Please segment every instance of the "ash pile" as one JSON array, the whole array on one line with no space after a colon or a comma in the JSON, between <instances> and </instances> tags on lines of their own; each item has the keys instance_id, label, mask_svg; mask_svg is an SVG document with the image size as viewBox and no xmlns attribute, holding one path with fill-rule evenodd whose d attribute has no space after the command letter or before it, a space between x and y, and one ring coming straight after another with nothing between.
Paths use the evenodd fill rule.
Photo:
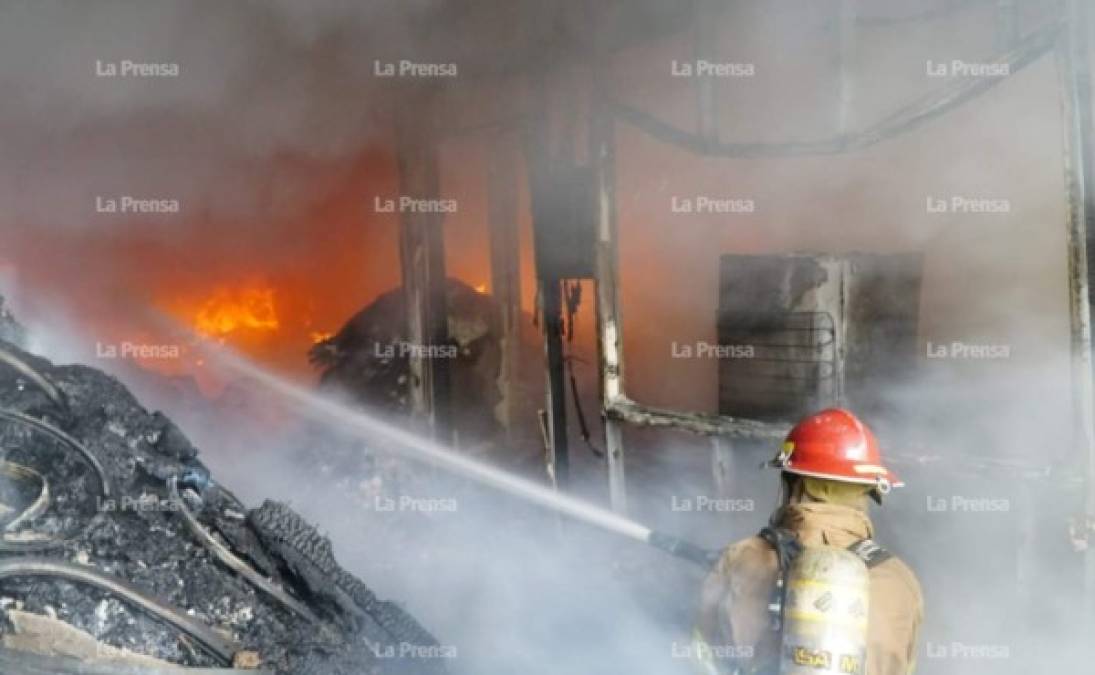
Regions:
<instances>
[{"instance_id":1,"label":"ash pile","mask_svg":"<svg viewBox=\"0 0 1095 675\"><path fill-rule=\"evenodd\" d=\"M447 364L452 391L460 393L450 400L452 429L462 452L489 457L503 465L536 459L542 449L537 409L541 404L544 388L541 368L520 369L511 363L506 373L502 354L506 347L500 323L500 308L493 297L453 278L446 279L447 344L430 347L438 351L429 356ZM356 313L333 336L314 345L309 354L310 363L320 372L320 389L350 401L354 405L389 418L411 423L411 354L425 347L408 342L406 298L400 287L383 294ZM543 354L540 339L531 317L522 317L514 341L515 363L538 363ZM339 459L348 464L361 453L349 452ZM328 442L328 451L338 443Z\"/></svg>"},{"instance_id":2,"label":"ash pile","mask_svg":"<svg viewBox=\"0 0 1095 675\"><path fill-rule=\"evenodd\" d=\"M377 598L364 583L338 566L328 540L284 504L273 500L249 510L204 467L192 443L165 415L147 412L120 382L90 367L54 365L0 339L0 672L122 673L189 672L171 669L180 666L199 672L260 672L298 675L443 674L445 652L435 639L398 605Z\"/></svg>"},{"instance_id":3,"label":"ash pile","mask_svg":"<svg viewBox=\"0 0 1095 675\"><path fill-rule=\"evenodd\" d=\"M356 404L384 414L405 417L410 414L409 386L411 353L427 348L408 342L405 295L400 287L383 294L356 314L332 337L316 344L309 353L310 362L321 371L320 384L322 388L347 395ZM497 309L492 298L455 279L449 278L446 285L447 330L451 343L435 346L430 358L444 359L449 365L455 388L462 394L453 400L454 416L462 437L484 438L494 432L497 423L492 412L501 400L497 383L500 365L500 337L497 327Z\"/></svg>"}]
</instances>

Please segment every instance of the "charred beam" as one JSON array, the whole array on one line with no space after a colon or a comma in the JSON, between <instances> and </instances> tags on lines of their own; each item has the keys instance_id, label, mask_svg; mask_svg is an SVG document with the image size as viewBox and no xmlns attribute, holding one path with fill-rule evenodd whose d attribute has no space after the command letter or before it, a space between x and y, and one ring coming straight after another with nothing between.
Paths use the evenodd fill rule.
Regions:
<instances>
[{"instance_id":1,"label":"charred beam","mask_svg":"<svg viewBox=\"0 0 1095 675\"><path fill-rule=\"evenodd\" d=\"M410 396L414 413L427 423L435 437L448 440L450 425L450 377L447 359L430 357L440 348L449 344L442 217L438 212L407 210L400 215L401 230L400 237L403 288L406 296L408 342L424 347L414 350L410 360ZM434 98L432 92L415 92L397 124L396 135L401 196L419 200L437 200L439 195L439 165L437 137L434 116Z\"/></svg>"},{"instance_id":2,"label":"charred beam","mask_svg":"<svg viewBox=\"0 0 1095 675\"><path fill-rule=\"evenodd\" d=\"M614 511L624 514L627 510L627 493L624 451L620 421L608 414L610 408L623 394L623 372L621 323L618 299L617 235L615 206L614 147L614 126L608 112L598 107L591 136L594 147L591 154L595 165L597 194L597 232L595 248L596 308L600 395L605 429L605 450L608 466L610 502Z\"/></svg>"},{"instance_id":3,"label":"charred beam","mask_svg":"<svg viewBox=\"0 0 1095 675\"><path fill-rule=\"evenodd\" d=\"M508 434L512 428L514 408L514 386L518 373L518 355L521 308L520 249L518 226L518 202L517 165L514 148L508 139L495 139L490 148L488 179L488 221L490 237L491 291L498 308L499 333L501 337L501 360L499 383L503 399L501 409L504 426Z\"/></svg>"},{"instance_id":4,"label":"charred beam","mask_svg":"<svg viewBox=\"0 0 1095 675\"><path fill-rule=\"evenodd\" d=\"M565 365L563 351L562 283L560 279L546 279L541 282L541 292L548 380L547 402L548 422L548 435L550 442L550 463L556 485L565 489L569 482L569 448L566 421L566 404Z\"/></svg>"},{"instance_id":5,"label":"charred beam","mask_svg":"<svg viewBox=\"0 0 1095 675\"><path fill-rule=\"evenodd\" d=\"M1065 148L1066 184L1068 193L1067 232L1072 364L1073 409L1077 447L1087 462L1085 508L1087 522L1095 522L1095 420L1092 365L1091 310L1093 292L1091 258L1095 253L1095 140L1092 135L1092 91L1087 34L1089 25L1085 0L1070 0L1067 41L1059 51L1064 78L1065 100ZM1084 584L1088 609L1095 609L1095 547L1088 545L1086 553Z\"/></svg>"},{"instance_id":6,"label":"charred beam","mask_svg":"<svg viewBox=\"0 0 1095 675\"><path fill-rule=\"evenodd\" d=\"M790 429L788 425L703 413L675 411L641 405L625 397L621 396L616 398L606 410L607 416L611 419L648 427L674 427L702 435L766 440L771 439L782 439Z\"/></svg>"},{"instance_id":7,"label":"charred beam","mask_svg":"<svg viewBox=\"0 0 1095 675\"><path fill-rule=\"evenodd\" d=\"M622 514L627 513L627 490L624 447L621 421L608 414L609 409L623 393L623 369L621 323L618 295L618 266L615 161L615 124L608 94L610 87L609 70L610 62L608 45L601 38L595 44L592 72L594 86L590 109L589 160L593 169L595 218L594 263L599 386L601 411L604 427L604 447L608 470L610 504L613 511ZM593 12L591 24L596 27L595 34L603 34L604 14Z\"/></svg>"},{"instance_id":8,"label":"charred beam","mask_svg":"<svg viewBox=\"0 0 1095 675\"><path fill-rule=\"evenodd\" d=\"M963 78L955 82L928 93L862 130L816 141L766 142L712 142L699 134L681 129L645 111L617 100L611 104L614 115L659 141L680 147L702 156L723 157L785 157L838 154L861 150L918 128L924 124L966 103L1010 78ZM1061 21L1054 19L1024 38L1014 48L993 58L992 62L1009 64L1013 75L1026 68L1052 49L1061 31Z\"/></svg>"}]
</instances>

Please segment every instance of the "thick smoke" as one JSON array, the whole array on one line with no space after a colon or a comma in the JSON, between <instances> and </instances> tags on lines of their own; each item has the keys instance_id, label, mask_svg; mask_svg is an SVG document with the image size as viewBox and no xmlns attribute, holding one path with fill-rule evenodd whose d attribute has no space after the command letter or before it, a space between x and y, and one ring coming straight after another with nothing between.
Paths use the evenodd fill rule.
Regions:
<instances>
[{"instance_id":1,"label":"thick smoke","mask_svg":"<svg viewBox=\"0 0 1095 675\"><path fill-rule=\"evenodd\" d=\"M1082 511L1083 457L1071 416L1061 100L1057 64L1050 52L980 96L917 129L854 154L773 159L697 158L621 122L617 131L617 184L627 389L639 401L712 412L717 405L717 366L710 360L673 358L671 344L715 340L719 253L924 252L918 371L880 391L895 413L877 421L886 448L909 485L875 511L880 538L920 574L928 604L918 671L939 675L1075 670L1085 662L1079 556L1068 542L1068 519ZM441 3L282 2L5 2L0 9L0 171L0 251L19 271L21 306L38 302L40 281L67 311L84 286L109 277L136 317L146 310L142 266L118 273L144 251L115 245L81 248L88 241L150 238L178 245L183 278L214 278L241 258L277 266L316 256L333 266L359 248L366 262L339 279L391 265L393 248L353 239L340 250L300 248L311 233L343 232L372 217L359 202L391 185L391 93L372 78L373 60L406 57L450 61L493 42L493 31L421 29L445 14ZM456 500L456 511L378 513L366 475L346 474L321 458L337 450L308 426L227 430L196 411L170 411L191 431L224 481L252 502L272 494L286 497L330 532L341 555L383 594L400 599L459 654L451 666L459 673L687 672L672 647L687 636L701 572L615 539L516 506L512 500L443 477L410 479L405 495ZM861 21L842 90L833 8L822 3L768 2L717 11L714 60L753 66L754 75L717 82L721 139L778 142L822 139L864 126L952 78L929 76L929 63L991 62L1000 49L993 3L970 3L925 22ZM775 477L756 468L772 448L738 443L730 494L742 508L732 513L687 513L673 507L682 500L712 495L708 441L681 434L628 430L629 476L635 518L714 548L757 531L775 502ZM695 82L672 74L672 63L695 59L692 29L659 32L621 10L615 32L635 39L612 56L612 95L688 130L697 119ZM95 197L123 194L179 200L181 213L163 220L95 214ZM145 80L96 77L97 61L177 62L178 77ZM91 313L41 342L53 352L87 355ZM345 295L342 318L399 277L393 272L325 292ZM673 199L749 199L754 209L731 214L674 212ZM604 468L590 456L576 457L579 493L603 500ZM1057 8L1053 3L1022 3L1016 18L1020 36L1042 25ZM476 137L446 153L443 171L460 174L483 151ZM448 232L480 231L485 209L468 207L446 219ZM864 16L916 14L906 3L853 3ZM332 228L312 207L326 202L354 215ZM956 357L954 344L1008 348L989 358ZM522 88L503 78L488 90L499 107ZM587 301L576 340L589 350L593 342ZM989 200L997 212L955 212L962 200ZM539 47L552 54L554 23L544 22ZM547 99L560 109L575 91L559 87ZM63 269L47 253L57 245L75 261ZM64 313L34 309L56 327ZM961 3L915 3L927 11ZM851 96L841 116L841 90Z\"/></svg>"},{"instance_id":2,"label":"thick smoke","mask_svg":"<svg viewBox=\"0 0 1095 675\"><path fill-rule=\"evenodd\" d=\"M381 129L384 97L372 76L373 62L414 44L412 21L434 3L268 2L8 2L0 9L3 65L0 76L6 95L0 114L4 140L5 220L15 227L101 227L106 236L124 236L126 223L140 218L88 217L95 197L120 194L179 200L181 225L204 219L240 218L274 220L294 215L311 197L300 174L319 161L325 173L343 171ZM122 69L126 62L162 65L161 76L137 76ZM118 76L108 75L111 65L119 67Z\"/></svg>"},{"instance_id":3,"label":"thick smoke","mask_svg":"<svg viewBox=\"0 0 1095 675\"><path fill-rule=\"evenodd\" d=\"M1042 663L1065 669L1081 662L1077 624L1091 620L1080 599L1082 556L1069 544L1069 516L1081 511L1085 447L1073 424L1070 385L1061 102L1056 64L1050 52L981 96L924 126L855 154L771 160L697 159L625 126L618 140L625 334L629 389L653 403L674 407L713 410L718 380L711 360L673 358L670 344L716 340L712 309L718 305L717 252L749 253L919 251L925 253L917 372L876 392L894 403L892 418L877 420L888 452L910 486L893 494L875 515L880 540L903 556L920 574L928 605L921 641L920 673L1018 673ZM757 76L721 86L724 140L811 140L839 134L834 114L840 78L833 61L832 17L822 7L780 13L767 5L724 25L719 50L724 60L755 64ZM959 14L924 26L859 29L851 73L854 88L852 129L860 128L940 83L927 74L928 63L993 62L995 53L992 13ZM637 104L686 129L695 125L694 91L663 76L667 95L656 101L629 88ZM727 216L672 212L671 201L700 195L752 201L756 209ZM740 496L756 494L757 466L771 450L739 445L736 486ZM971 197L1007 203L1000 213L957 212L952 205ZM739 537L763 520L759 515L723 519ZM992 358L970 357L954 344L999 346ZM651 73L655 67L637 58L618 60L621 71ZM1020 25L1030 31L1043 20L1032 12ZM658 60L689 58L684 46ZM945 213L926 205L938 198L947 201ZM676 452L707 452L703 445L689 444ZM764 46L791 41L791 53ZM695 536L710 537L716 532L705 524ZM758 512L773 502L757 497Z\"/></svg>"}]
</instances>

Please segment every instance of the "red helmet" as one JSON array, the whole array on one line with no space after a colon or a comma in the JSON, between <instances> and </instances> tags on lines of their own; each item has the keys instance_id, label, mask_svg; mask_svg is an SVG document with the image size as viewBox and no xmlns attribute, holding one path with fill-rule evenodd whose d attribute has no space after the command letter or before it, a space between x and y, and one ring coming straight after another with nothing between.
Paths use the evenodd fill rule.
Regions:
<instances>
[{"instance_id":1,"label":"red helmet","mask_svg":"<svg viewBox=\"0 0 1095 675\"><path fill-rule=\"evenodd\" d=\"M839 408L830 408L804 418L789 433L778 456L771 464L789 473L852 483L875 485L883 495L893 487L900 487L904 484L883 464L877 440L868 427L849 411Z\"/></svg>"}]
</instances>

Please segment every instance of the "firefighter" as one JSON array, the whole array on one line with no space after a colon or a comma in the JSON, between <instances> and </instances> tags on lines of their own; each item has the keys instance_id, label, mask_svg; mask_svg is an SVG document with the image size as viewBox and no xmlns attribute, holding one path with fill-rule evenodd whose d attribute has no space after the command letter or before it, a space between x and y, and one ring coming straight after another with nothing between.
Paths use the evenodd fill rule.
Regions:
<instances>
[{"instance_id":1,"label":"firefighter","mask_svg":"<svg viewBox=\"0 0 1095 675\"><path fill-rule=\"evenodd\" d=\"M906 675L914 671L917 641L924 603L916 576L904 562L873 542L874 529L866 511L868 497L881 504L882 496L903 484L883 464L876 439L868 427L847 410L832 408L804 418L788 435L778 456L768 465L782 469L781 504L760 534L728 546L704 583L694 645L699 664L705 673L776 674L828 671L850 675Z\"/></svg>"}]
</instances>

